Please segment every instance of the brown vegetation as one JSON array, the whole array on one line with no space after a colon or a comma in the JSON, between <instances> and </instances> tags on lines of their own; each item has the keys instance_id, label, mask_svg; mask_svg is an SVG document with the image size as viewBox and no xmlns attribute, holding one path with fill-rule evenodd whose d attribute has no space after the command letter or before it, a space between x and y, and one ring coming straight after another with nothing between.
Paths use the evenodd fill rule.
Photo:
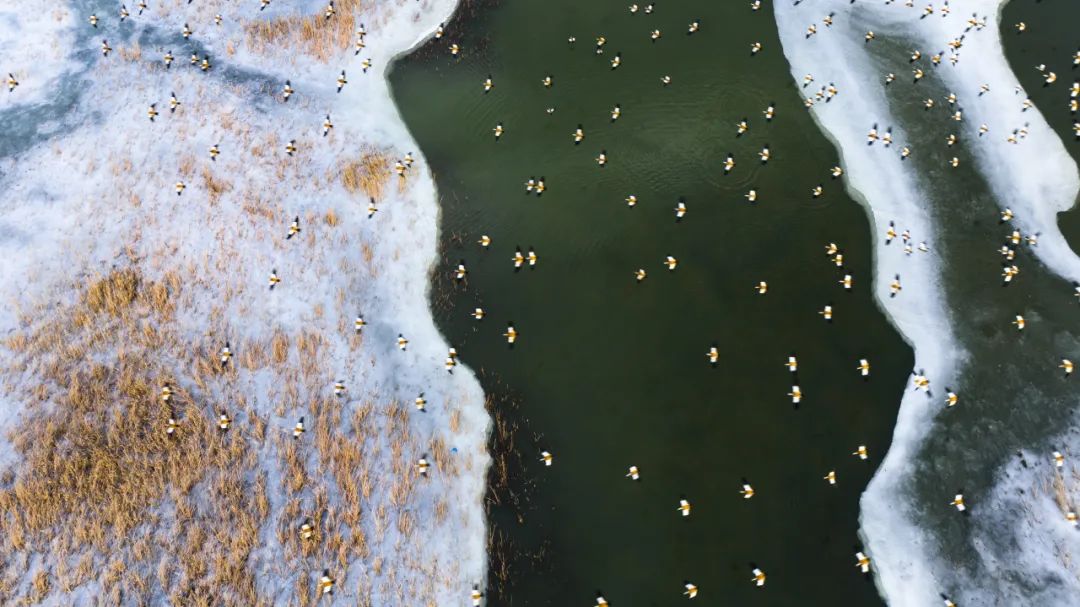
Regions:
<instances>
[{"instance_id":1,"label":"brown vegetation","mask_svg":"<svg viewBox=\"0 0 1080 607\"><path fill-rule=\"evenodd\" d=\"M175 303L185 298L175 274L149 281L136 269L123 269L85 283L78 301L60 309L36 310L27 329L6 339L10 374L33 374L40 383L12 395L25 403L25 416L9 437L21 461L0 480L0 590L1 604L29 604L96 580L107 603L148 604L161 595L178 605L269 605L275 600L260 591L256 573L281 560L283 581L295 590L294 605L311 605L316 599L309 574L326 566L342 573L352 564L370 559L372 541L381 542L388 523L407 535L415 530L414 516L406 512L417 477L411 465L421 448L409 432L408 409L400 405L353 404L346 411L342 400L321 395L332 380L325 376L325 339L317 333L276 334L268 341L233 343L238 367L222 371L213 361L213 348L201 343L185 343L173 321ZM268 428L268 420L238 395L227 399L233 426L225 433L215 426L220 402L213 395L234 393L239 374L267 368L283 379L282 393L307 412L309 432L302 440L292 440L287 427ZM384 443L393 455L393 470L376 477L369 462ZM273 530L285 554L258 556L265 528ZM44 555L46 566L24 580L30 554ZM304 541L296 530L309 517L317 529L315 537ZM437 467L446 459L444 445L429 445ZM171 402L163 403L159 391L166 382L173 387ZM267 472L278 459L281 484L272 482ZM179 423L172 437L165 431L170 415ZM295 360L311 360L295 370ZM285 502L275 513L272 503Z\"/></svg>"},{"instance_id":2,"label":"brown vegetation","mask_svg":"<svg viewBox=\"0 0 1080 607\"><path fill-rule=\"evenodd\" d=\"M346 190L353 194L361 193L369 197L381 200L390 177L390 155L383 151L368 150L357 160L344 161L340 165L341 181Z\"/></svg>"},{"instance_id":3,"label":"brown vegetation","mask_svg":"<svg viewBox=\"0 0 1080 607\"><path fill-rule=\"evenodd\" d=\"M304 53L325 63L342 51L351 47L354 41L355 13L361 9L361 0L338 0L335 2L336 14L332 18L326 19L323 13L303 16L297 15L247 22L244 27L246 43L254 52L264 52L269 46L288 46L291 50Z\"/></svg>"}]
</instances>

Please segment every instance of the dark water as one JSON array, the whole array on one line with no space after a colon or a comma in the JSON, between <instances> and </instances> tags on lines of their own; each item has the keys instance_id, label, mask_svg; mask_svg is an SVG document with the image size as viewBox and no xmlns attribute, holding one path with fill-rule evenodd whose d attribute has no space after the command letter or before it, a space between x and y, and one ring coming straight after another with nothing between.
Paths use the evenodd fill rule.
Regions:
<instances>
[{"instance_id":1,"label":"dark water","mask_svg":"<svg viewBox=\"0 0 1080 607\"><path fill-rule=\"evenodd\" d=\"M753 13L745 2L663 2L653 15L630 15L624 1L547 0L464 7L469 20L449 23L446 36L400 61L391 77L398 103L436 176L441 198L443 263L435 276L435 312L441 328L494 398L493 411L505 433L493 439L495 465L489 513L496 552L489 595L492 605L590 604L598 588L612 604L659 605L679 601L684 579L696 583L706 604L804 605L881 604L873 586L854 569L859 496L888 447L899 401L912 365L912 354L882 315L871 296L870 225L863 211L828 174L838 155L809 119L783 57L769 8ZM838 283L843 273L823 253L827 242L839 243L856 288L846 293ZM796 410L787 395L793 379L783 363L796 352L804 401ZM514 272L511 258L517 245L540 255L536 269ZM549 190L540 197L526 194L523 181L543 175ZM767 588L756 589L750 579L751 561L768 572ZM460 259L470 268L467 284L455 285L450 272ZM501 334L511 320L521 336L510 350ZM860 356L872 361L872 378L863 382L856 369ZM741 477L748 477L758 494L749 501L739 495ZM720 349L720 364L711 368L704 354L713 343ZM816 312L831 301L837 320L829 325ZM683 494L694 506L689 519L675 512ZM690 210L678 224L673 209L681 196ZM678 270L669 273L661 263L669 253L679 259ZM641 483L623 478L631 464L641 467ZM446 48L451 41L463 45L463 58L454 60ZM732 152L738 166L724 177L721 163ZM860 443L869 447L868 463L850 455ZM537 462L542 448L555 454L550 469ZM587 138L576 147L570 135L581 122ZM746 116L751 131L737 139L735 124ZM497 144L490 130L501 120L507 132ZM597 35L608 38L603 56L593 53ZM490 315L480 323L468 315L480 305ZM821 477L835 468L840 482L832 488ZM767 143L773 156L766 166L756 156ZM475 244L482 233L494 239L489 251ZM481 84L490 73L496 88L485 96ZM611 124L608 112L618 102L623 117ZM755 205L742 197L751 186L760 192ZM774 103L776 119L766 123L761 112ZM613 72L608 62L619 51L624 64ZM610 162L602 169L593 160L603 149ZM685 34L691 20L701 20L701 32ZM820 183L826 195L813 200L809 190ZM649 274L639 285L632 275L639 267ZM631 193L640 201L632 210L622 200ZM767 280L768 295L757 295L754 286ZM757 40L765 49L751 58L750 45ZM505 453L512 438L521 460ZM555 76L551 90L540 84L546 74ZM648 33L658 27L663 37L653 44Z\"/></svg>"}]
</instances>

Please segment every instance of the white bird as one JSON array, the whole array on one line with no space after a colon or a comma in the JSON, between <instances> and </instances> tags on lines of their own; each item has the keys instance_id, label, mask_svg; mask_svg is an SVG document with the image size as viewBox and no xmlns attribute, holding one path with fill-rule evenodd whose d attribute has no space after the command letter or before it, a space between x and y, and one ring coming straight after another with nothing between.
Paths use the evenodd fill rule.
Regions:
<instances>
[{"instance_id":1,"label":"white bird","mask_svg":"<svg viewBox=\"0 0 1080 607\"><path fill-rule=\"evenodd\" d=\"M753 488L750 483L743 479L742 486L740 493L744 499L750 499L754 496L755 492Z\"/></svg>"},{"instance_id":2,"label":"white bird","mask_svg":"<svg viewBox=\"0 0 1080 607\"><path fill-rule=\"evenodd\" d=\"M757 567L753 567L752 572L752 579L758 587L764 586L766 581L766 575L761 569Z\"/></svg>"},{"instance_id":3,"label":"white bird","mask_svg":"<svg viewBox=\"0 0 1080 607\"><path fill-rule=\"evenodd\" d=\"M958 401L958 395L954 392L946 388L947 393L946 396L946 406L951 407L956 405Z\"/></svg>"},{"instance_id":4,"label":"white bird","mask_svg":"<svg viewBox=\"0 0 1080 607\"><path fill-rule=\"evenodd\" d=\"M861 460L868 460L868 451L866 445L859 445L855 452L852 453L853 456L857 456Z\"/></svg>"},{"instance_id":5,"label":"white bird","mask_svg":"<svg viewBox=\"0 0 1080 607\"><path fill-rule=\"evenodd\" d=\"M863 553L864 552L858 551L855 556L857 562L855 566L861 570L863 574L869 573L870 569L870 558Z\"/></svg>"},{"instance_id":6,"label":"white bird","mask_svg":"<svg viewBox=\"0 0 1080 607\"><path fill-rule=\"evenodd\" d=\"M724 173L726 174L730 172L735 166L735 160L732 154L729 153L725 159L724 164Z\"/></svg>"},{"instance_id":7,"label":"white bird","mask_svg":"<svg viewBox=\"0 0 1080 607\"><path fill-rule=\"evenodd\" d=\"M964 502L964 498L961 493L957 493L954 498L949 504L953 506L960 512L964 512L966 510L966 506Z\"/></svg>"},{"instance_id":8,"label":"white bird","mask_svg":"<svg viewBox=\"0 0 1080 607\"><path fill-rule=\"evenodd\" d=\"M640 480L640 475L639 470L637 466L631 465L628 472L625 476L634 480Z\"/></svg>"},{"instance_id":9,"label":"white bird","mask_svg":"<svg viewBox=\"0 0 1080 607\"><path fill-rule=\"evenodd\" d=\"M818 312L826 321L831 322L833 314L833 307L830 305L825 305L823 309Z\"/></svg>"},{"instance_id":10,"label":"white bird","mask_svg":"<svg viewBox=\"0 0 1080 607\"><path fill-rule=\"evenodd\" d=\"M863 377L869 376L870 372L870 365L867 359L863 358L859 360L859 365L857 368L860 372Z\"/></svg>"},{"instance_id":11,"label":"white bird","mask_svg":"<svg viewBox=\"0 0 1080 607\"><path fill-rule=\"evenodd\" d=\"M551 453L547 451L541 451L541 457L540 461L546 466L552 466L553 457Z\"/></svg>"},{"instance_id":12,"label":"white bird","mask_svg":"<svg viewBox=\"0 0 1080 607\"><path fill-rule=\"evenodd\" d=\"M697 586L689 582L685 582L684 585L685 590L683 594L690 599L697 597L698 590Z\"/></svg>"},{"instance_id":13,"label":"white bird","mask_svg":"<svg viewBox=\"0 0 1080 607\"><path fill-rule=\"evenodd\" d=\"M798 404L801 402L802 394L800 387L797 385L793 385L790 392L786 394L791 397L792 404Z\"/></svg>"},{"instance_id":14,"label":"white bird","mask_svg":"<svg viewBox=\"0 0 1080 607\"><path fill-rule=\"evenodd\" d=\"M324 570L322 575L318 584L319 594L322 595L332 595L335 581L329 574L329 570Z\"/></svg>"},{"instance_id":15,"label":"white bird","mask_svg":"<svg viewBox=\"0 0 1080 607\"><path fill-rule=\"evenodd\" d=\"M681 512L681 516L688 517L691 511L691 506L687 499L680 499L679 504L677 511Z\"/></svg>"}]
</instances>

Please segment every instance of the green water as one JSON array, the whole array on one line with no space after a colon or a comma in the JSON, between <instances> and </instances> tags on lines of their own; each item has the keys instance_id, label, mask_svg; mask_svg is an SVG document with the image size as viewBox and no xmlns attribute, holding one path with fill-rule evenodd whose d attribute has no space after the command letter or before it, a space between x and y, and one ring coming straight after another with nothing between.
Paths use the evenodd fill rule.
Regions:
<instances>
[{"instance_id":1,"label":"green water","mask_svg":"<svg viewBox=\"0 0 1080 607\"><path fill-rule=\"evenodd\" d=\"M880 604L874 587L854 567L859 495L887 450L899 401L913 363L912 355L870 296L872 233L865 213L829 175L837 153L810 121L781 52L770 9L752 13L744 2L663 2L653 15L630 15L623 1L548 0L465 7L470 19L447 24L447 35L399 62L391 76L396 99L435 176L440 193L443 263L436 269L434 307L440 327L495 400L493 414L512 434L520 459L501 452L509 438L493 440L510 482L493 486L489 513L496 552L489 598L494 605L589 604L598 588L612 604L660 605L679 600L684 579L697 583L707 604L809 605ZM847 293L838 283L843 273L823 253L827 242L839 243L856 288ZM783 363L796 352L804 400L796 411L787 395L793 379ZM538 267L515 272L511 261L516 245L539 254ZM524 180L543 175L548 189L541 197L525 193ZM766 589L753 587L750 562L768 572ZM467 284L456 285L450 272L463 259L469 270ZM512 350L501 335L510 320L521 335ZM740 497L740 479L747 476L758 493L751 501ZM856 369L860 357L870 358L873 377L863 382ZM673 208L681 196L689 207L686 219L676 224ZM689 519L675 512L682 494L694 505ZM831 301L837 320L828 325L817 311ZM714 342L721 352L715 369L704 355ZM623 478L631 463L641 468L641 483ZM680 260L676 271L668 272L661 263L669 253ZM555 454L550 469L537 462L542 448ZM867 463L850 455L862 443L871 451ZM587 136L577 147L570 136L580 122ZM725 177L721 165L730 152L738 165ZM746 116L750 131L737 139L735 124ZM593 53L597 35L608 38L603 56ZM835 468L840 482L832 488L821 477ZM766 166L756 156L767 143L773 156ZM476 305L489 313L481 323L469 317ZM489 251L475 244L482 233L494 239ZM507 131L497 143L490 131L499 121ZM481 83L490 73L496 88L485 96ZM446 48L454 41L464 48L455 61ZM761 111L774 103L776 118L766 123ZM612 124L608 112L618 102L623 116ZM742 197L751 186L760 193L754 205ZM603 149L610 160L603 169L593 160ZM619 51L623 65L613 72L608 62ZM701 32L685 34L691 20L701 21ZM813 200L809 190L820 183L826 194ZM631 210L622 200L632 193L640 202ZM632 275L639 267L649 274L639 285ZM767 280L769 294L757 295L754 286ZM757 40L765 48L751 58L750 45ZM552 89L540 84L547 73L555 77Z\"/></svg>"}]
</instances>

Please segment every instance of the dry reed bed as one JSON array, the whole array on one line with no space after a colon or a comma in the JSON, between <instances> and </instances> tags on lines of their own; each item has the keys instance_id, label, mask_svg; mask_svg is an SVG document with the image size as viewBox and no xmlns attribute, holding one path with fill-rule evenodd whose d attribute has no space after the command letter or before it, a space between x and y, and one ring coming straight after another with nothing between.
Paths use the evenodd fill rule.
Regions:
<instances>
[{"instance_id":1,"label":"dry reed bed","mask_svg":"<svg viewBox=\"0 0 1080 607\"><path fill-rule=\"evenodd\" d=\"M222 371L214 362L213 335L203 343L182 343L175 322L175 302L187 299L175 274L154 283L130 268L89 282L77 302L60 308L38 310L28 328L6 340L11 373L36 375L40 382L15 395L27 404L23 425L9 436L22 461L0 479L0 531L5 562L0 572L0 603L33 605L54 591L69 592L93 581L99 585L95 593L112 604L149 604L159 595L183 605L270 605L279 600L256 575L271 565L263 560L285 558L279 573L293 581L289 604L310 605L316 600L311 572L327 567L341 573L357 563L374 573L356 593L361 597L380 592L407 596L372 554L372 543L382 545L387 528L393 524L402 537L394 547L417 549L416 522L407 510L417 478L412 466L414 454L427 449L437 471L447 457L441 441L421 446L409 431L408 408L399 403L346 406L342 399L324 396L328 380L315 369L290 373L300 358L326 363L320 352L324 338L310 332L235 343L239 368ZM282 421L272 422L241 398L230 399L228 410L234 426L224 434L216 426L219 398L250 374L267 370L285 379L282 391L307 404L309 434L295 442ZM264 556L258 552L264 532L274 533L285 554ZM45 554L47 566L25 581L29 558ZM375 474L373 461L391 452L392 473ZM316 527L315 539L304 541L296 531L306 518ZM171 404L160 402L160 388L166 382L174 388ZM171 413L180 426L172 438L164 432Z\"/></svg>"},{"instance_id":2,"label":"dry reed bed","mask_svg":"<svg viewBox=\"0 0 1080 607\"><path fill-rule=\"evenodd\" d=\"M336 14L332 19L325 19L323 14L303 15L295 15L266 20L250 21L244 24L245 42L250 50L257 53L265 53L269 48L286 45L290 48L314 58L324 63L338 56L353 45L356 21L354 15L362 9L361 0L338 0L335 2Z\"/></svg>"},{"instance_id":3,"label":"dry reed bed","mask_svg":"<svg viewBox=\"0 0 1080 607\"><path fill-rule=\"evenodd\" d=\"M122 269L61 289L61 304L27 305L22 328L0 344L7 395L25 404L24 416L10 436L20 461L0 474L0 604L27 605L46 600L69 602L68 593L86 591L105 604L260 605L313 605L317 573L325 568L359 583L338 593L366 606L374 595L394 598L393 604L430 604L436 586L457 575L456 564L424 561L424 533L460 510L422 487L413 464L425 452L436 476L458 474L441 439L419 438L410 423L412 404L388 401L355 388L356 400L330 396L335 352L345 347L360 366L364 340L351 334L352 293L375 273L376 245L334 228L341 220L334 209L306 212L301 237L285 245L281 235L292 214L279 198L263 193L269 179L304 196L328 186L342 187L357 203L343 213L362 213L368 196L382 200L392 176L390 150L367 145L358 157L335 139L274 132L258 127L241 107L249 92L196 75L177 89L184 104L152 125L128 125L131 140L167 136L182 149L169 163L148 164L124 147L100 158L53 144L56 167L88 177L105 176L107 190L86 193L95 205L124 203L133 227L122 246ZM246 285L236 259L265 266L286 246L318 284L336 284L331 311L312 303L307 319L331 318L300 331L264 330L259 337L233 338L234 365L222 371L215 357L226 336L238 334L227 318L244 318L265 285ZM322 59L350 45L357 0L336 0L340 18L323 25L309 17L248 34L258 42L291 45ZM190 186L180 201L197 222L229 208L228 223L207 223L213 248L194 258L168 236L177 218L170 186L179 177ZM134 46L119 50L98 78L134 68L163 76L159 58ZM223 157L211 163L202 151L207 137L222 142ZM309 431L299 442L289 436L297 416L305 414ZM149 83L123 78L149 100L162 93ZM235 422L227 433L218 430L215 417L224 408ZM321 164L309 162L315 144L332 146ZM361 252L359 262L336 258L335 246ZM310 518L316 537L302 541L297 527ZM169 407L161 402L158 391L167 381L175 392ZM282 146L295 135L300 158L287 158ZM171 412L180 424L174 437L164 433Z\"/></svg>"}]
</instances>

